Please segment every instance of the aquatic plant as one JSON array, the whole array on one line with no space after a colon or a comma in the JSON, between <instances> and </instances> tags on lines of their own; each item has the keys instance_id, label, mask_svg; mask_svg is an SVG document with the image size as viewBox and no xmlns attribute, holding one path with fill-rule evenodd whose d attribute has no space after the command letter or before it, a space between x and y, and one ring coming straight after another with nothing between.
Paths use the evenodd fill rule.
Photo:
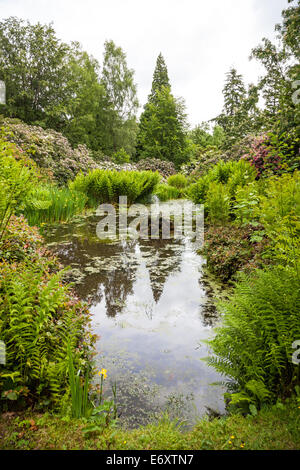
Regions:
<instances>
[{"instance_id":1,"label":"aquatic plant","mask_svg":"<svg viewBox=\"0 0 300 470\"><path fill-rule=\"evenodd\" d=\"M80 374L80 368L76 374L75 371L71 349L70 343L68 343L67 356L68 354L68 365L69 381L71 397L71 414L73 418L77 418L88 417L91 412L91 405L89 401L88 390L89 392L89 372L87 369L85 375L82 386Z\"/></svg>"},{"instance_id":2,"label":"aquatic plant","mask_svg":"<svg viewBox=\"0 0 300 470\"><path fill-rule=\"evenodd\" d=\"M88 198L80 192L66 188L58 188L56 185L41 185L30 191L24 202L24 207L23 212L30 225L39 225L42 223L46 223L66 221L70 220L74 215L83 212Z\"/></svg>"}]
</instances>

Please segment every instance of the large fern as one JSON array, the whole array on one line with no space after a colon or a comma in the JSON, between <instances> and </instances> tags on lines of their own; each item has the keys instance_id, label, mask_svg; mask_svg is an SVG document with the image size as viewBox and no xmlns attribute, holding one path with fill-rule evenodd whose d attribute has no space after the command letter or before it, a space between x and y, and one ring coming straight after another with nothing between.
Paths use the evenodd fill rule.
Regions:
<instances>
[{"instance_id":1,"label":"large fern","mask_svg":"<svg viewBox=\"0 0 300 470\"><path fill-rule=\"evenodd\" d=\"M62 271L55 273L50 273L47 268L47 264L36 265L27 260L22 263L13 267L6 265L1 266L1 276L0 291L2 300L0 304L0 336L6 347L6 355L7 361L2 375L13 372L18 374L18 383L25 386L29 389L32 398L47 397L56 405L59 399L67 388L68 363L67 356L68 343L74 352L84 335L84 324L86 320L81 312L80 304L71 298L69 292L69 287L62 283ZM3 390L12 385L3 381L2 386ZM80 355L75 354L76 361L80 360ZM84 368L84 362L80 366Z\"/></svg>"},{"instance_id":2,"label":"large fern","mask_svg":"<svg viewBox=\"0 0 300 470\"><path fill-rule=\"evenodd\" d=\"M241 273L233 294L229 300L220 304L219 309L223 315L222 326L218 328L214 339L208 342L214 355L206 359L209 364L226 377L230 384L235 383L238 390L249 393L249 381L260 385L268 392L263 399L271 400L279 396L284 397L290 394L294 387L300 380L298 366L292 363L291 359L293 354L292 343L300 337L300 295L299 282L294 269L278 267L257 271L250 276Z\"/></svg>"}]
</instances>

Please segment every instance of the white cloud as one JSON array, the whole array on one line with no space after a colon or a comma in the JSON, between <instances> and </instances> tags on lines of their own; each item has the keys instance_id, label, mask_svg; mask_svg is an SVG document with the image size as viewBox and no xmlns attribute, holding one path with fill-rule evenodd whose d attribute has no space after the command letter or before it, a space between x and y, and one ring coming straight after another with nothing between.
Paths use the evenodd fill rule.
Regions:
<instances>
[{"instance_id":1,"label":"white cloud","mask_svg":"<svg viewBox=\"0 0 300 470\"><path fill-rule=\"evenodd\" d=\"M246 82L255 82L262 71L258 63L248 60L251 49L257 45L263 36L274 37L274 24L280 21L281 12L287 5L287 0L155 0L148 1L140 0L41 0L0 0L0 15L2 19L12 15L34 22L39 21L43 23L53 22L58 35L63 41L77 40L102 63L103 46L105 39L111 39L126 52L129 66L134 69L140 102L144 104L150 91L153 72L157 55L162 52L167 64L173 92L177 96L181 96L185 99L190 122L194 124L214 117L220 112L223 102L221 93L226 73L232 64L244 75Z\"/></svg>"}]
</instances>

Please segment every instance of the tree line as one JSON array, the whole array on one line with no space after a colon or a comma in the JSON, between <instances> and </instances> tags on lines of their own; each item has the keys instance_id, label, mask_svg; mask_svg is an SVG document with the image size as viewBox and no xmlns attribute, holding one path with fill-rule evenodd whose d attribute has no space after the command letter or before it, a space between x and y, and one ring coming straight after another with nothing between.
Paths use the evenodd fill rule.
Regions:
<instances>
[{"instance_id":1,"label":"tree line","mask_svg":"<svg viewBox=\"0 0 300 470\"><path fill-rule=\"evenodd\" d=\"M15 17L11 17L0 22L0 80L5 80L7 93L6 105L0 105L0 113L6 116L18 118L26 123L54 129L67 136L72 145L85 144L92 150L95 158L111 157L119 151L133 159L153 157L171 161L178 167L198 154L200 149L213 148L229 150L238 140L251 133L257 134L272 129L280 136L299 131L299 101L293 99L295 83L300 79L299 57L300 1L288 0L290 6L282 12L282 23L276 26L278 46L265 38L251 53L250 58L260 61L265 70L264 76L259 78L258 83L246 86L242 77L234 67L227 74L223 90L224 104L222 112L211 121L202 123L190 130L188 124L184 100L173 96L167 68L162 53L158 56L153 76L152 87L141 116L137 118L139 106L133 70L128 67L125 52L111 40L105 41L102 65L82 48L78 42L65 43L58 39L52 25L31 24ZM264 102L263 109L259 105L260 96Z\"/></svg>"}]
</instances>

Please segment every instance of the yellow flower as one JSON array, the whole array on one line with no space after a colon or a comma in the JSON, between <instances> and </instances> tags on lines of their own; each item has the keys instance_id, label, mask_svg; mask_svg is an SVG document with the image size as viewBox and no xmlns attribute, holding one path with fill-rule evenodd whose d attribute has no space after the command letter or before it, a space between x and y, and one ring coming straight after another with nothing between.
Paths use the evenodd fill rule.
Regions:
<instances>
[{"instance_id":1,"label":"yellow flower","mask_svg":"<svg viewBox=\"0 0 300 470\"><path fill-rule=\"evenodd\" d=\"M101 371L98 372L99 377L100 376L102 375L105 380L107 377L107 370L102 368Z\"/></svg>"},{"instance_id":2,"label":"yellow flower","mask_svg":"<svg viewBox=\"0 0 300 470\"><path fill-rule=\"evenodd\" d=\"M245 444L242 443L240 446L242 448L244 448Z\"/></svg>"},{"instance_id":3,"label":"yellow flower","mask_svg":"<svg viewBox=\"0 0 300 470\"><path fill-rule=\"evenodd\" d=\"M125 445L127 441L124 441L124 443Z\"/></svg>"},{"instance_id":4,"label":"yellow flower","mask_svg":"<svg viewBox=\"0 0 300 470\"><path fill-rule=\"evenodd\" d=\"M235 437L233 434L231 437L230 435L231 439L232 439L236 438Z\"/></svg>"},{"instance_id":5,"label":"yellow flower","mask_svg":"<svg viewBox=\"0 0 300 470\"><path fill-rule=\"evenodd\" d=\"M230 442L229 440L229 444L232 444L231 440Z\"/></svg>"}]
</instances>

